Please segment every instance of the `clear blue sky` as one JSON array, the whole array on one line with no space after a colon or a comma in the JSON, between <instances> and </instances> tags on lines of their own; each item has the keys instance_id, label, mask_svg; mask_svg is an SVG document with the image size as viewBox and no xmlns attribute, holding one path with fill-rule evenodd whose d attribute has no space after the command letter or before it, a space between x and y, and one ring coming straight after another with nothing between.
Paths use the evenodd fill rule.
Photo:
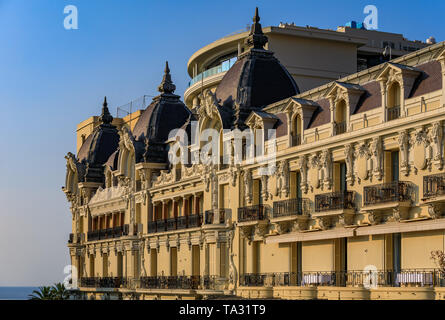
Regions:
<instances>
[{"instance_id":1,"label":"clear blue sky","mask_svg":"<svg viewBox=\"0 0 445 320\"><path fill-rule=\"evenodd\" d=\"M333 29L351 20L364 21L363 7L371 3L379 9L379 30L402 33L409 39L424 40L432 34L439 41L445 40L445 1L275 1L168 1L130 0L0 0L0 115L3 120L0 129L0 204L0 285L42 285L64 280L63 268L69 261L66 245L71 226L71 217L65 197L61 190L65 177L65 155L68 151L75 152L75 130L77 123L92 115L99 114L103 98L106 94L114 115L117 107L144 94L154 95L161 79L165 60L169 60L171 70L178 94L182 95L189 80L186 70L187 59L199 48L250 23L255 6L259 6L262 26L277 25L282 21ZM67 31L63 27L64 7L71 4L76 5L79 11L79 29Z\"/></svg>"}]
</instances>

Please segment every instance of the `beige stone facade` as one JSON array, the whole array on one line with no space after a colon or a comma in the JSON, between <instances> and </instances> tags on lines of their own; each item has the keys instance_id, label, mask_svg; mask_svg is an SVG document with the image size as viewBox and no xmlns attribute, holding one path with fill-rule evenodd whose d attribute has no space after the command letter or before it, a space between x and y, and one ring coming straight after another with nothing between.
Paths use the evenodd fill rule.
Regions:
<instances>
[{"instance_id":1,"label":"beige stone facade","mask_svg":"<svg viewBox=\"0 0 445 320\"><path fill-rule=\"evenodd\" d=\"M314 299L444 299L445 279L430 256L432 250L445 250L445 161L444 157L445 99L445 42L441 42L393 60L297 94L251 111L244 124L250 129L275 128L277 137L266 141L266 153L276 147L275 171L269 175L259 174L264 164L246 159L241 163L215 164L171 165L167 162L139 161L132 132L144 116L140 110L133 115L134 122L123 119L112 120L119 131L118 156L102 166L103 181L80 181L84 170L77 156L67 155L67 176L64 190L71 204L73 232L68 245L78 284L85 298L164 299L191 299L224 295L234 295L251 298ZM203 100L192 110L201 129L217 128L222 142L235 143L223 130L225 126L212 100ZM78 125L78 152L83 142L81 136L89 136L101 121L97 116ZM194 154L202 145L189 145L188 154Z\"/></svg>"}]
</instances>

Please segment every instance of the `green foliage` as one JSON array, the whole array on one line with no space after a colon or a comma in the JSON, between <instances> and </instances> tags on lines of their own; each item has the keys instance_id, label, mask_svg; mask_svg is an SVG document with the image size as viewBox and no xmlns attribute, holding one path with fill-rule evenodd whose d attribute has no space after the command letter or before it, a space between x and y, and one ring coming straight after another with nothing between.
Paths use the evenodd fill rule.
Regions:
<instances>
[{"instance_id":1,"label":"green foliage","mask_svg":"<svg viewBox=\"0 0 445 320\"><path fill-rule=\"evenodd\" d=\"M69 291L65 288L64 284L60 283L56 283L52 286L43 286L38 288L40 289L34 291L28 296L30 300L65 300L69 299L70 295Z\"/></svg>"}]
</instances>

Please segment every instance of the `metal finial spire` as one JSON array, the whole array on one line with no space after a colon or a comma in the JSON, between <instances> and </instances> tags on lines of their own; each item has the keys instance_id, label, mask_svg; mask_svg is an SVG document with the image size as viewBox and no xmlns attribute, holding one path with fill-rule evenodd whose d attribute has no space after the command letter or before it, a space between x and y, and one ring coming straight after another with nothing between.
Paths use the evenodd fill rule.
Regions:
<instances>
[{"instance_id":1,"label":"metal finial spire","mask_svg":"<svg viewBox=\"0 0 445 320\"><path fill-rule=\"evenodd\" d=\"M161 83L158 88L159 92L167 94L171 94L175 91L176 87L173 83L171 79L170 71L168 63L168 61L166 61L166 65L165 67L163 79Z\"/></svg>"},{"instance_id":2,"label":"metal finial spire","mask_svg":"<svg viewBox=\"0 0 445 320\"><path fill-rule=\"evenodd\" d=\"M105 95L104 99L102 111L102 113L100 117L100 119L103 123L104 124L111 124L111 123L113 120L113 118L109 111L108 106L107 99Z\"/></svg>"},{"instance_id":3,"label":"metal finial spire","mask_svg":"<svg viewBox=\"0 0 445 320\"><path fill-rule=\"evenodd\" d=\"M255 14L253 18L253 22L249 36L245 41L246 45L255 49L263 49L264 45L268 42L268 38L263 34L262 28L260 22L259 24L260 19L258 11L258 7L256 7L255 12Z\"/></svg>"},{"instance_id":4,"label":"metal finial spire","mask_svg":"<svg viewBox=\"0 0 445 320\"><path fill-rule=\"evenodd\" d=\"M254 24L255 23L259 23L260 19L258 11L258 7L256 7L255 11L255 15L253 19Z\"/></svg>"}]
</instances>

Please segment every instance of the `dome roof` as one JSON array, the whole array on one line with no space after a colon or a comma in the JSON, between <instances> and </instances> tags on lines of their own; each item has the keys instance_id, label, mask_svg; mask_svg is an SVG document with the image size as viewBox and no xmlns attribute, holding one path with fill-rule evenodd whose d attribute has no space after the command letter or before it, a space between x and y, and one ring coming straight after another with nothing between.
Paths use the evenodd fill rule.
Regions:
<instances>
[{"instance_id":1,"label":"dome roof","mask_svg":"<svg viewBox=\"0 0 445 320\"><path fill-rule=\"evenodd\" d=\"M103 123L94 129L93 133L89 135L82 145L78 153L77 157L80 162L84 162L101 165L105 163L113 152L115 152L119 143L119 135L115 126L111 124L113 118L109 112L107 105L106 96L103 105L102 114L100 119Z\"/></svg>"},{"instance_id":2,"label":"dome roof","mask_svg":"<svg viewBox=\"0 0 445 320\"><path fill-rule=\"evenodd\" d=\"M227 71L216 90L216 99L223 108L236 110L234 127L241 125L249 114L251 109L261 108L267 105L289 97L299 93L298 86L293 78L282 64L273 56L273 52L263 49L264 45L268 42L267 37L263 34L258 13L257 7L249 36L245 42L249 49L245 52L239 55L236 63Z\"/></svg>"},{"instance_id":3,"label":"dome roof","mask_svg":"<svg viewBox=\"0 0 445 320\"><path fill-rule=\"evenodd\" d=\"M86 167L85 177L85 181L90 181L99 182L103 181L103 166L114 152L117 150L119 142L119 135L115 126L111 124L113 118L109 112L107 105L107 101L105 96L102 111L100 119L102 123L94 129L93 133L89 135L82 145L77 156L79 162Z\"/></svg>"},{"instance_id":4,"label":"dome roof","mask_svg":"<svg viewBox=\"0 0 445 320\"><path fill-rule=\"evenodd\" d=\"M151 104L142 113L133 130L133 135L137 143L143 142L145 145L145 153L148 147L157 145L159 150L159 146L163 146L168 139L169 133L175 129L181 128L187 121L191 115L191 111L187 107L179 98L181 98L173 93L176 88L171 79L170 70L167 61L163 79L158 89L161 94L154 98ZM153 159L144 154L145 161L152 161ZM157 160L162 161L159 158Z\"/></svg>"}]
</instances>

